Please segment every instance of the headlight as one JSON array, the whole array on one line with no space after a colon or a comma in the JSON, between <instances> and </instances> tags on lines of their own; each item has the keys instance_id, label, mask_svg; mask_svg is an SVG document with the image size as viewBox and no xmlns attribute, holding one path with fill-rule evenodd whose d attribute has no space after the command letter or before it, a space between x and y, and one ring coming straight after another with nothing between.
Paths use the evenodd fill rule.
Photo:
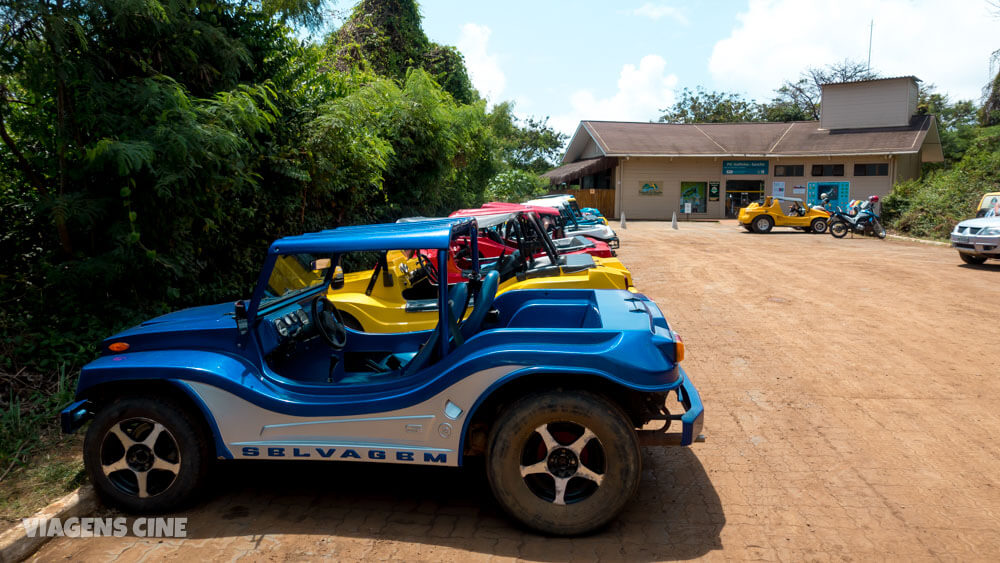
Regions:
<instances>
[{"instance_id":1,"label":"headlight","mask_svg":"<svg viewBox=\"0 0 1000 563\"><path fill-rule=\"evenodd\" d=\"M982 230L979 234L982 235L992 236L993 235L1000 235L1000 227L989 227Z\"/></svg>"}]
</instances>

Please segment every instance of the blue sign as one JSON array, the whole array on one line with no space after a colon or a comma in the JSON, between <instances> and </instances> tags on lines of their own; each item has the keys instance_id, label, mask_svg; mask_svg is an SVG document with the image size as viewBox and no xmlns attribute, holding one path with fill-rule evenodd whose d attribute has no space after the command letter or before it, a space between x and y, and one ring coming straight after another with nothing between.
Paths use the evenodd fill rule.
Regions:
<instances>
[{"instance_id":1,"label":"blue sign","mask_svg":"<svg viewBox=\"0 0 1000 563\"><path fill-rule=\"evenodd\" d=\"M846 212L850 196L849 182L808 182L807 187L807 204L812 205L819 205L822 203L820 195L826 193L833 208L839 207Z\"/></svg>"},{"instance_id":2,"label":"blue sign","mask_svg":"<svg viewBox=\"0 0 1000 563\"><path fill-rule=\"evenodd\" d=\"M722 163L724 175L767 175L769 172L769 161L765 160L724 160Z\"/></svg>"}]
</instances>

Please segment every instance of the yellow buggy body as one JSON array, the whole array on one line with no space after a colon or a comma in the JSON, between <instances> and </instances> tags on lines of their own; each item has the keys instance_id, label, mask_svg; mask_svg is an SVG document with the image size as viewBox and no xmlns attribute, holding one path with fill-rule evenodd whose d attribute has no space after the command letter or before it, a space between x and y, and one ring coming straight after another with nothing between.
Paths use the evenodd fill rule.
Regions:
<instances>
[{"instance_id":1,"label":"yellow buggy body","mask_svg":"<svg viewBox=\"0 0 1000 563\"><path fill-rule=\"evenodd\" d=\"M753 203L739 211L738 220L741 226L749 231L757 233L769 233L773 227L793 227L807 232L822 233L826 232L828 221L830 214L820 207L812 207L806 204L799 198L772 196L767 196L762 203ZM787 205L788 213L783 209L782 204Z\"/></svg>"}]
</instances>

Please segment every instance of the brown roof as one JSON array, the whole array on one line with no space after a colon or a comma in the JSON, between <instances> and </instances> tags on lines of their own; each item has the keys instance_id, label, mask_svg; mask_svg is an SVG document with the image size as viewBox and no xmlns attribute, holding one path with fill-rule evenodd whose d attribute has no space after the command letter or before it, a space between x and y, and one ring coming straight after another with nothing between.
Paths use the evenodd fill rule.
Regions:
<instances>
[{"instance_id":1,"label":"brown roof","mask_svg":"<svg viewBox=\"0 0 1000 563\"><path fill-rule=\"evenodd\" d=\"M760 156L769 157L815 155L849 155L918 153L931 129L935 129L934 138L929 142L937 143L934 116L914 116L908 127L851 129L834 131L821 129L818 121L782 123L731 123L689 124L583 121L567 150L567 158L574 159L573 148L582 130L587 132L605 156Z\"/></svg>"},{"instance_id":2,"label":"brown roof","mask_svg":"<svg viewBox=\"0 0 1000 563\"><path fill-rule=\"evenodd\" d=\"M549 179L552 184L558 184L567 183L587 175L611 168L617 165L617 160L613 158L601 157L597 157L566 164L544 173L542 177Z\"/></svg>"}]
</instances>

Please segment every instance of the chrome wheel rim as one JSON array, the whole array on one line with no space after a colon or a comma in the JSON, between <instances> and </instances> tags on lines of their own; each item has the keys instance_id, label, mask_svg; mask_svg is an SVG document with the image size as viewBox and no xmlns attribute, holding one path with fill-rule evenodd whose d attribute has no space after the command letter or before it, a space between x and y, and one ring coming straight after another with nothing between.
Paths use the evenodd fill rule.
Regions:
<instances>
[{"instance_id":1,"label":"chrome wheel rim","mask_svg":"<svg viewBox=\"0 0 1000 563\"><path fill-rule=\"evenodd\" d=\"M170 488L179 474L181 459L180 451L176 438L161 424L148 418L136 417L115 422L106 433L101 445L101 470L110 483L122 493L141 498L148 498L161 494Z\"/></svg>"},{"instance_id":2,"label":"chrome wheel rim","mask_svg":"<svg viewBox=\"0 0 1000 563\"><path fill-rule=\"evenodd\" d=\"M605 449L599 438L589 429L577 423L560 421L540 425L531 434L522 449L520 475L529 489L540 499L558 505L573 504L590 498L600 487L607 469Z\"/></svg>"},{"instance_id":3,"label":"chrome wheel rim","mask_svg":"<svg viewBox=\"0 0 1000 563\"><path fill-rule=\"evenodd\" d=\"M757 220L756 226L759 231L763 231L768 229L769 224L767 220L763 218Z\"/></svg>"}]
</instances>

